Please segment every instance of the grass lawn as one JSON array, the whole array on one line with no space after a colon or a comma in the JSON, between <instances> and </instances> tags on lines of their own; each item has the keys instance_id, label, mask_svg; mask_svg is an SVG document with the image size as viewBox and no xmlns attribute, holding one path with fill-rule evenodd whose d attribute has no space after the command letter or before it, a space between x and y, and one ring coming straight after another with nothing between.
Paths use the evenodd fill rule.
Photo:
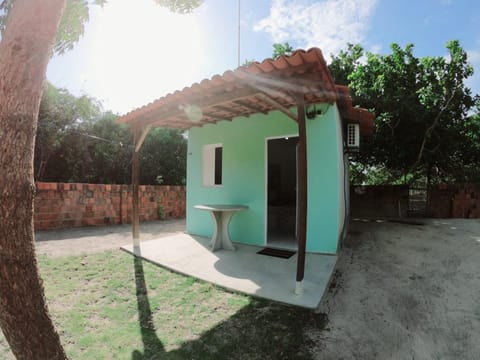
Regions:
<instances>
[{"instance_id":1,"label":"grass lawn","mask_svg":"<svg viewBox=\"0 0 480 360\"><path fill-rule=\"evenodd\" d=\"M210 284L170 272L118 250L90 255L59 258L40 257L39 262L50 310L66 350L71 359L296 359L312 359L308 350L312 340L306 336L306 329L324 329L326 322L325 316L305 310L228 292ZM13 359L3 336L0 332L0 359Z\"/></svg>"}]
</instances>

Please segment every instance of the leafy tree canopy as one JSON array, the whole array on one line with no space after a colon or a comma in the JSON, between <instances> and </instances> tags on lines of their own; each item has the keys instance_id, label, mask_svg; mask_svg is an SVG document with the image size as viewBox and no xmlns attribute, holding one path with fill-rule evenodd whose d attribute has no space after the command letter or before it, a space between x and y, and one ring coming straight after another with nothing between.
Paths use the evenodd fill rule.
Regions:
<instances>
[{"instance_id":1,"label":"leafy tree canopy","mask_svg":"<svg viewBox=\"0 0 480 360\"><path fill-rule=\"evenodd\" d=\"M478 147L473 141L476 137L474 133L478 128L478 116L470 116L478 104L478 95L474 97L464 81L473 75L473 68L468 62L466 53L457 41L447 42L448 57L428 57L418 58L413 55L414 45L410 44L403 48L396 44L391 45L391 54L382 55L365 52L361 46L349 44L346 50L333 57L329 67L336 83L349 85L354 98L354 103L372 110L376 113L375 129L373 137L364 140L362 152L353 158L364 169L357 175L361 176L369 169L375 172L382 171L389 176L375 177L386 182L411 182L419 178L437 181L472 181L479 178L479 170L473 170L472 160L480 158Z\"/></svg>"},{"instance_id":2,"label":"leafy tree canopy","mask_svg":"<svg viewBox=\"0 0 480 360\"><path fill-rule=\"evenodd\" d=\"M61 21L59 27L54 48L54 54L62 54L67 51L72 50L75 45L84 34L85 25L89 20L89 9L91 5L104 6L109 0L67 0L67 4ZM189 13L202 4L203 0L153 0L159 5L168 9L173 12L182 14ZM0 0L0 35L4 32L9 13L15 0Z\"/></svg>"},{"instance_id":3,"label":"leafy tree canopy","mask_svg":"<svg viewBox=\"0 0 480 360\"><path fill-rule=\"evenodd\" d=\"M66 90L57 88L47 82L40 106L34 166L36 181L69 182L111 183L123 184L130 183L130 165L132 157L133 141L132 134L129 127L116 123L117 115L110 112L104 112L99 102L88 96L75 97ZM187 141L180 130L153 129L146 138L141 150L141 184L158 184L157 178L161 178L163 184L176 185L185 183Z\"/></svg>"},{"instance_id":4,"label":"leafy tree canopy","mask_svg":"<svg viewBox=\"0 0 480 360\"><path fill-rule=\"evenodd\" d=\"M274 50L273 51L272 58L275 59L283 55L289 55L293 52L293 48L290 46L288 42L286 42L282 44L278 43L274 43L273 46Z\"/></svg>"}]
</instances>

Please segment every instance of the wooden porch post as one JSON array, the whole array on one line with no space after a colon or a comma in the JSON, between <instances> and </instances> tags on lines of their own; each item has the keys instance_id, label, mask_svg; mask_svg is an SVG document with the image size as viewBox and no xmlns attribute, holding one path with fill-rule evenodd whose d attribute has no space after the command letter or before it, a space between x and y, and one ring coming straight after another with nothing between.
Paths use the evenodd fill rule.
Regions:
<instances>
[{"instance_id":1,"label":"wooden porch post","mask_svg":"<svg viewBox=\"0 0 480 360\"><path fill-rule=\"evenodd\" d=\"M307 207L308 203L307 188L307 144L304 94L296 94L296 99L298 122L299 135L298 158L298 243L297 269L295 293L299 295L303 293L303 285L305 264L306 242L307 220Z\"/></svg>"},{"instance_id":2,"label":"wooden porch post","mask_svg":"<svg viewBox=\"0 0 480 360\"><path fill-rule=\"evenodd\" d=\"M139 129L133 129L134 143L134 148L132 160L132 224L132 234L134 248L139 246L139 169L139 156L140 148L137 149L137 145L139 138Z\"/></svg>"},{"instance_id":3,"label":"wooden porch post","mask_svg":"<svg viewBox=\"0 0 480 360\"><path fill-rule=\"evenodd\" d=\"M139 247L140 242L139 241L139 178L140 170L139 157L140 149L144 141L146 136L151 128L151 125L147 125L140 133L140 129L136 128L132 129L134 140L134 148L132 160L132 228L132 235L134 247Z\"/></svg>"}]
</instances>

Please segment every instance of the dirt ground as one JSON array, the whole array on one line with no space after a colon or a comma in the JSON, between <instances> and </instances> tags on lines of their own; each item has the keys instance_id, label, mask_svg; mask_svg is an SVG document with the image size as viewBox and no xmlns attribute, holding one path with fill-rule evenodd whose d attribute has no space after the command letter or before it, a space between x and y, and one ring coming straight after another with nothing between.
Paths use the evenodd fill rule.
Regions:
<instances>
[{"instance_id":1,"label":"dirt ground","mask_svg":"<svg viewBox=\"0 0 480 360\"><path fill-rule=\"evenodd\" d=\"M327 331L319 332L311 331L310 336L315 339L317 359L480 359L480 220L449 219L445 220L420 220L426 225L412 225L390 222L353 222L349 238L339 259L331 286L319 310L327 314L329 321Z\"/></svg>"},{"instance_id":2,"label":"dirt ground","mask_svg":"<svg viewBox=\"0 0 480 360\"><path fill-rule=\"evenodd\" d=\"M45 254L53 257L57 257L101 252L112 249L118 249L122 246L132 242L132 230L129 224L104 227L88 227L65 229L42 231L35 232L37 254ZM185 219L173 220L146 222L140 224L140 241L144 241L176 234L185 231Z\"/></svg>"},{"instance_id":3,"label":"dirt ground","mask_svg":"<svg viewBox=\"0 0 480 360\"><path fill-rule=\"evenodd\" d=\"M480 220L422 220L423 225L393 222L353 221L350 228L350 234L340 254L332 282L319 310L328 316L328 324L325 330L305 329L315 345L312 351L316 359L480 359ZM53 256L75 255L114 249L131 241L131 226L100 227L37 232L37 253ZM141 241L185 231L185 220L141 223Z\"/></svg>"}]
</instances>

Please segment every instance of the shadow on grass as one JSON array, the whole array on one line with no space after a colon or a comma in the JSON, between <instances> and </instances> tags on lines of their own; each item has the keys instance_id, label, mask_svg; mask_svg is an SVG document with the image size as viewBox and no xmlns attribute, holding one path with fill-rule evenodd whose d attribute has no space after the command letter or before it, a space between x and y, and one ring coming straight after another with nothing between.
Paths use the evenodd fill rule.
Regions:
<instances>
[{"instance_id":1,"label":"shadow on grass","mask_svg":"<svg viewBox=\"0 0 480 360\"><path fill-rule=\"evenodd\" d=\"M139 317L139 323L142 341L144 346L144 352L142 353L138 350L133 351L132 356L132 360L155 359L162 359L165 351L162 343L156 333L149 301L143 266L143 259L137 256L133 256L135 277L137 305Z\"/></svg>"},{"instance_id":2,"label":"shadow on grass","mask_svg":"<svg viewBox=\"0 0 480 360\"><path fill-rule=\"evenodd\" d=\"M196 340L183 343L179 349L169 352L165 359L191 359L195 360L206 359L241 359L258 360L288 359L309 360L313 358L311 351L315 341L307 335L307 329L311 330L315 329L323 330L328 322L326 315L322 314L316 314L311 311L295 307L283 305L268 301L254 299L251 304L243 308L234 315L204 333Z\"/></svg>"},{"instance_id":3,"label":"shadow on grass","mask_svg":"<svg viewBox=\"0 0 480 360\"><path fill-rule=\"evenodd\" d=\"M326 314L316 314L309 310L253 298L251 303L224 321L200 335L198 339L181 343L178 349L166 352L161 341L157 336L153 321L153 317L149 302L141 257L134 256L134 262L136 285L136 291L139 315L139 322L144 349L143 353L138 350L133 351L131 360L152 359L231 359L312 359L312 355L309 350L314 344L314 340L307 335L307 329L317 331L324 330L328 322Z\"/></svg>"}]
</instances>

